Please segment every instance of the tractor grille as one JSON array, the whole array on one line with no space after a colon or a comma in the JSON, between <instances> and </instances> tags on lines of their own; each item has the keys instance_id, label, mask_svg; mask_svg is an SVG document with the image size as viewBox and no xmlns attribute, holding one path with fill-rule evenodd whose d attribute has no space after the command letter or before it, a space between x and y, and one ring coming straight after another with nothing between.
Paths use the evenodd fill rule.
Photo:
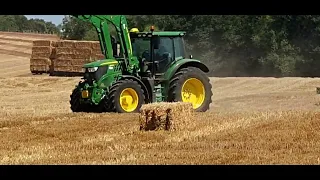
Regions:
<instances>
[{"instance_id":1,"label":"tractor grille","mask_svg":"<svg viewBox=\"0 0 320 180\"><path fill-rule=\"evenodd\" d=\"M103 75L107 73L108 66L102 66L100 67L99 67L97 71L94 73L94 77L97 82Z\"/></svg>"},{"instance_id":2,"label":"tractor grille","mask_svg":"<svg viewBox=\"0 0 320 180\"><path fill-rule=\"evenodd\" d=\"M98 81L103 75L107 73L108 66L102 66L101 68L100 66L96 72L88 72L88 70L86 69L84 78L90 83L88 84L92 84L93 81Z\"/></svg>"}]
</instances>

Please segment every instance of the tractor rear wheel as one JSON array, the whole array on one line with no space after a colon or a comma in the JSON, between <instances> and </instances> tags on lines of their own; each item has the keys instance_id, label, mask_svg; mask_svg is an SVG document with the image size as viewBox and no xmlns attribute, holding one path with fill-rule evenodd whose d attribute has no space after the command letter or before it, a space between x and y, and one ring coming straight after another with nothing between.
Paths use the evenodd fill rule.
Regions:
<instances>
[{"instance_id":1,"label":"tractor rear wheel","mask_svg":"<svg viewBox=\"0 0 320 180\"><path fill-rule=\"evenodd\" d=\"M128 79L124 79L126 80L120 80L115 83L111 86L110 90L107 96L104 100L104 107L109 110L107 111L122 113L134 113L139 112L140 109L142 105L145 101L145 97L143 89L141 87L138 82Z\"/></svg>"},{"instance_id":2,"label":"tractor rear wheel","mask_svg":"<svg viewBox=\"0 0 320 180\"><path fill-rule=\"evenodd\" d=\"M197 68L193 67L187 67L189 68L184 68L177 72L173 77L170 82L169 89L168 100L171 102L188 102L192 103L193 108L198 112L204 112L208 110L209 106L212 101L211 99L212 95L212 89L211 91L212 86L209 79L204 72Z\"/></svg>"}]
</instances>

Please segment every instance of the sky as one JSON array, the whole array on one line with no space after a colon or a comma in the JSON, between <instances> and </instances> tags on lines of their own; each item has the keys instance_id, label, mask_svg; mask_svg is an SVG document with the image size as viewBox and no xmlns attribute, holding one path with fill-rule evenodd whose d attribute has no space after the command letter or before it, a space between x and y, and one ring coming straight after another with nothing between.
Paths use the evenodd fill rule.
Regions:
<instances>
[{"instance_id":1,"label":"sky","mask_svg":"<svg viewBox=\"0 0 320 180\"><path fill-rule=\"evenodd\" d=\"M58 24L62 23L62 19L64 18L64 15L25 15L28 19L32 19L30 18L36 19L34 18L42 19L46 21L51 22L57 25L60 25Z\"/></svg>"}]
</instances>

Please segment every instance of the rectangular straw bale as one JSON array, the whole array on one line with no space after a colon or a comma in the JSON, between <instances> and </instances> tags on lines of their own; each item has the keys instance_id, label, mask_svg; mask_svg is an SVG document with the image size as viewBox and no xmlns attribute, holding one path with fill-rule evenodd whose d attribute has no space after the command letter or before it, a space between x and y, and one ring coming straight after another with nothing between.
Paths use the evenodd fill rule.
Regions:
<instances>
[{"instance_id":1,"label":"rectangular straw bale","mask_svg":"<svg viewBox=\"0 0 320 180\"><path fill-rule=\"evenodd\" d=\"M87 48L79 48L77 49L73 48L61 47L57 47L56 50L56 56L59 56L61 54L75 54L85 56L90 56L91 54L91 49Z\"/></svg>"},{"instance_id":2,"label":"rectangular straw bale","mask_svg":"<svg viewBox=\"0 0 320 180\"><path fill-rule=\"evenodd\" d=\"M30 65L51 65L51 60L48 58L31 58L30 61Z\"/></svg>"},{"instance_id":3,"label":"rectangular straw bale","mask_svg":"<svg viewBox=\"0 0 320 180\"><path fill-rule=\"evenodd\" d=\"M141 107L140 111L139 122L140 126L140 130L146 130L144 131L153 130L166 130L171 131L184 129L193 123L193 109L191 103L177 102L172 103L166 102L159 103L155 103L145 104Z\"/></svg>"},{"instance_id":4,"label":"rectangular straw bale","mask_svg":"<svg viewBox=\"0 0 320 180\"><path fill-rule=\"evenodd\" d=\"M49 65L30 65L30 71L33 72L48 72L49 70Z\"/></svg>"},{"instance_id":5,"label":"rectangular straw bale","mask_svg":"<svg viewBox=\"0 0 320 180\"><path fill-rule=\"evenodd\" d=\"M81 65L73 65L72 68L72 72L82 73L86 72L85 71Z\"/></svg>"},{"instance_id":6,"label":"rectangular straw bale","mask_svg":"<svg viewBox=\"0 0 320 180\"><path fill-rule=\"evenodd\" d=\"M52 59L56 58L56 48L54 47L53 46L50 57Z\"/></svg>"},{"instance_id":7,"label":"rectangular straw bale","mask_svg":"<svg viewBox=\"0 0 320 180\"><path fill-rule=\"evenodd\" d=\"M92 56L91 54L91 59L94 60L98 60L105 59L105 56L102 54L93 54Z\"/></svg>"},{"instance_id":8,"label":"rectangular straw bale","mask_svg":"<svg viewBox=\"0 0 320 180\"><path fill-rule=\"evenodd\" d=\"M60 52L59 54L56 54L55 58L66 59L90 59L91 55L89 54L64 54Z\"/></svg>"},{"instance_id":9,"label":"rectangular straw bale","mask_svg":"<svg viewBox=\"0 0 320 180\"><path fill-rule=\"evenodd\" d=\"M177 102L176 104L175 102L175 107L170 110L168 114L168 125L170 129L175 130L182 130L193 126L194 124L194 111L191 103Z\"/></svg>"},{"instance_id":10,"label":"rectangular straw bale","mask_svg":"<svg viewBox=\"0 0 320 180\"><path fill-rule=\"evenodd\" d=\"M63 47L74 48L75 46L74 47L75 41L73 40L60 40L56 42L56 46L59 47Z\"/></svg>"},{"instance_id":11,"label":"rectangular straw bale","mask_svg":"<svg viewBox=\"0 0 320 180\"><path fill-rule=\"evenodd\" d=\"M50 40L34 40L33 42L33 46L51 46L52 45L52 41Z\"/></svg>"},{"instance_id":12,"label":"rectangular straw bale","mask_svg":"<svg viewBox=\"0 0 320 180\"><path fill-rule=\"evenodd\" d=\"M54 68L54 71L63 72L73 72L73 67L71 66L54 66L53 70Z\"/></svg>"},{"instance_id":13,"label":"rectangular straw bale","mask_svg":"<svg viewBox=\"0 0 320 180\"><path fill-rule=\"evenodd\" d=\"M31 57L32 58L36 59L39 58L50 58L52 54L53 53L48 53L36 52L32 52Z\"/></svg>"},{"instance_id":14,"label":"rectangular straw bale","mask_svg":"<svg viewBox=\"0 0 320 180\"><path fill-rule=\"evenodd\" d=\"M72 60L70 59L54 59L53 63L55 67L56 66L72 66Z\"/></svg>"},{"instance_id":15,"label":"rectangular straw bale","mask_svg":"<svg viewBox=\"0 0 320 180\"><path fill-rule=\"evenodd\" d=\"M52 50L52 47L48 46L33 46L32 49L32 53L46 53L51 54Z\"/></svg>"},{"instance_id":16,"label":"rectangular straw bale","mask_svg":"<svg viewBox=\"0 0 320 180\"><path fill-rule=\"evenodd\" d=\"M100 48L98 49L92 49L91 53L92 51L92 55L97 54L103 54Z\"/></svg>"},{"instance_id":17,"label":"rectangular straw bale","mask_svg":"<svg viewBox=\"0 0 320 180\"><path fill-rule=\"evenodd\" d=\"M54 47L58 47L58 45L57 41L52 41L51 46Z\"/></svg>"},{"instance_id":18,"label":"rectangular straw bale","mask_svg":"<svg viewBox=\"0 0 320 180\"><path fill-rule=\"evenodd\" d=\"M93 41L78 41L74 43L74 47L77 48L87 48L91 49L92 47L92 45Z\"/></svg>"},{"instance_id":19,"label":"rectangular straw bale","mask_svg":"<svg viewBox=\"0 0 320 180\"><path fill-rule=\"evenodd\" d=\"M81 58L83 59L73 59L71 60L71 64L74 66L82 66L87 63L90 63L90 59L85 59Z\"/></svg>"},{"instance_id":20,"label":"rectangular straw bale","mask_svg":"<svg viewBox=\"0 0 320 180\"><path fill-rule=\"evenodd\" d=\"M91 46L92 44L92 49L99 49L100 50L101 49L100 44L100 42L99 41L96 41L92 42Z\"/></svg>"}]
</instances>

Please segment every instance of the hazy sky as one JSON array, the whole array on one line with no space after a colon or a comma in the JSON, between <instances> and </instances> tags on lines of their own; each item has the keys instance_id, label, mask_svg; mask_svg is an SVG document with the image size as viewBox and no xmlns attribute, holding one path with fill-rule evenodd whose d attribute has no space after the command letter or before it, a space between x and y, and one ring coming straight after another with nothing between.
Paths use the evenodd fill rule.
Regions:
<instances>
[{"instance_id":1,"label":"hazy sky","mask_svg":"<svg viewBox=\"0 0 320 180\"><path fill-rule=\"evenodd\" d=\"M62 23L62 18L63 20L64 15L25 15L28 19L35 18L42 19L49 22L51 21L53 23L57 25L61 23Z\"/></svg>"}]
</instances>

